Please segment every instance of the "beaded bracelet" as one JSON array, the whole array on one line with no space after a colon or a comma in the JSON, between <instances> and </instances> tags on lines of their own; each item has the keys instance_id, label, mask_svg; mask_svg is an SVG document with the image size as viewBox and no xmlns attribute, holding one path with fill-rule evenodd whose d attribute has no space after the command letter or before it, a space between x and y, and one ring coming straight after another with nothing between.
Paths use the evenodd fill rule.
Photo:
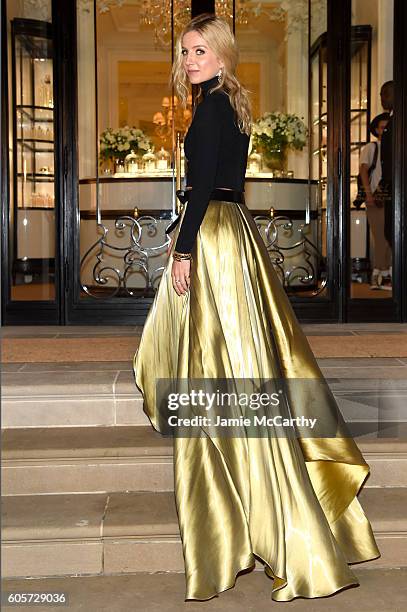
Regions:
<instances>
[{"instance_id":1,"label":"beaded bracelet","mask_svg":"<svg viewBox=\"0 0 407 612\"><path fill-rule=\"evenodd\" d=\"M192 257L191 253L180 253L176 251L173 251L173 259L177 261L187 260L191 260L192 258Z\"/></svg>"}]
</instances>

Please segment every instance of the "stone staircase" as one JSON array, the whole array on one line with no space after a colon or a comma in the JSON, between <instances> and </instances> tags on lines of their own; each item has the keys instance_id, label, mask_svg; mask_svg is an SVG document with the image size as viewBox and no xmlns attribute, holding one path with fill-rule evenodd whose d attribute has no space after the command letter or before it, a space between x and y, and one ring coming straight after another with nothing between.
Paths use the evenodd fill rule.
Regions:
<instances>
[{"instance_id":1,"label":"stone staircase","mask_svg":"<svg viewBox=\"0 0 407 612\"><path fill-rule=\"evenodd\" d=\"M128 364L71 364L10 366L3 376L3 538L2 572L4 577L28 577L118 574L141 572L182 572L184 568L173 493L172 440L163 437L152 429L142 410L142 401L136 390ZM361 449L372 471L360 498L374 529L382 557L365 565L366 569L407 566L407 440L383 438L359 442Z\"/></svg>"}]
</instances>

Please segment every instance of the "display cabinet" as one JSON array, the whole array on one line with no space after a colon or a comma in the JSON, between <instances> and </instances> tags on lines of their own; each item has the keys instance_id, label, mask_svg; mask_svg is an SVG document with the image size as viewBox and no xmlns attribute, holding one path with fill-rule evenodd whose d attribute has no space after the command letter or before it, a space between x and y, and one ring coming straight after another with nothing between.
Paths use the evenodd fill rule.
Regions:
<instances>
[{"instance_id":1,"label":"display cabinet","mask_svg":"<svg viewBox=\"0 0 407 612\"><path fill-rule=\"evenodd\" d=\"M370 25L352 27L351 49L350 110L350 153L351 157L350 200L352 206L357 194L357 176L359 172L361 150L370 139L369 127L371 119L371 53L372 29Z\"/></svg>"},{"instance_id":2,"label":"display cabinet","mask_svg":"<svg viewBox=\"0 0 407 612\"><path fill-rule=\"evenodd\" d=\"M358 201L354 204L357 194L357 177L359 172L361 151L371 138L369 127L371 120L371 61L372 29L370 25L352 27L351 49L350 84L350 176L349 192L350 204L350 236L351 240L350 251L352 264L351 271L351 281L359 283L368 283L370 272L370 242L369 237L370 233L365 204L360 205Z\"/></svg>"},{"instance_id":3,"label":"display cabinet","mask_svg":"<svg viewBox=\"0 0 407 612\"><path fill-rule=\"evenodd\" d=\"M351 83L350 116L351 132L350 137L351 159L351 202L356 198L356 180L359 169L360 152L363 147L370 139L369 131L371 92L371 48L372 30L371 26L353 26L351 33ZM310 137L311 141L310 152L311 157L310 164L312 178L318 180L321 188L321 197L324 208L326 200L325 192L327 181L327 36L325 32L315 42L310 51L310 104L311 124Z\"/></svg>"},{"instance_id":4,"label":"display cabinet","mask_svg":"<svg viewBox=\"0 0 407 612\"><path fill-rule=\"evenodd\" d=\"M359 170L360 154L363 147L370 139L369 125L371 118L371 55L372 27L367 26L353 26L351 30L350 128L350 200L351 204L350 217L351 231L356 235L351 242L352 278L359 281L365 278L367 273L369 247L367 222L363 208L363 216L353 205L357 192L357 177ZM327 34L323 33L315 42L310 51L310 83L309 92L310 114L310 158L309 162L311 178L318 181L321 203L322 225L325 226L327 217L326 205L327 167Z\"/></svg>"},{"instance_id":5,"label":"display cabinet","mask_svg":"<svg viewBox=\"0 0 407 612\"><path fill-rule=\"evenodd\" d=\"M327 36L324 32L315 42L310 50L310 70L309 91L310 125L310 145L309 149L310 157L310 178L318 181L322 208L326 209L327 160Z\"/></svg>"},{"instance_id":6,"label":"display cabinet","mask_svg":"<svg viewBox=\"0 0 407 612\"><path fill-rule=\"evenodd\" d=\"M47 288L42 294L44 298L53 299L53 294L55 259L55 183L54 178L55 156L52 25L46 22L19 18L11 21L12 67L12 113L13 135L12 160L12 214L14 255L12 272L14 285L31 283L35 285L42 284Z\"/></svg>"}]
</instances>

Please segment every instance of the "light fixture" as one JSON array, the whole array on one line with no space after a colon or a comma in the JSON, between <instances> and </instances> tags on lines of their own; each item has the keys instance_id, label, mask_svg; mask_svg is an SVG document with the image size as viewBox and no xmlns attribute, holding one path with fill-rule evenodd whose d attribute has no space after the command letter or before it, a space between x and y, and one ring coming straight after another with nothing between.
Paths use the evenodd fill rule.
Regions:
<instances>
[{"instance_id":1,"label":"light fixture","mask_svg":"<svg viewBox=\"0 0 407 612\"><path fill-rule=\"evenodd\" d=\"M247 26L260 17L267 17L269 21L285 23L285 41L291 35L297 33L308 35L309 12L308 0L282 0L272 5L246 0L235 0L234 16L236 26ZM175 37L191 18L190 0L143 0L140 16L140 23L154 26L155 42L166 48L171 45L171 10L173 6L173 20ZM312 0L311 6L313 27L322 27L322 32L326 27L326 0ZM215 0L215 14L226 19L232 23L233 17L233 0ZM323 24L319 24L322 19Z\"/></svg>"},{"instance_id":2,"label":"light fixture","mask_svg":"<svg viewBox=\"0 0 407 612\"><path fill-rule=\"evenodd\" d=\"M231 22L235 14L235 24L239 26L247 26L258 18L265 17L271 21L285 23L285 40L293 33L308 34L308 0L281 0L273 5L247 0L235 0L235 8L233 13L233 0L215 0L215 14L225 18ZM172 36L172 29L175 38L191 18L191 0L141 0L138 7L133 3L128 4L139 11L139 25L153 26L155 45L162 48L167 48L171 46ZM120 8L126 4L126 0L95 0L99 14L106 14L112 9ZM317 21L326 19L326 0L312 0L313 27ZM77 0L84 12L92 12L94 0Z\"/></svg>"},{"instance_id":3,"label":"light fixture","mask_svg":"<svg viewBox=\"0 0 407 612\"><path fill-rule=\"evenodd\" d=\"M140 24L154 27L154 32L155 44L165 48L171 46L171 33L173 24L175 38L191 18L191 4L190 0L142 0L142 9L140 12ZM249 2L246 0L235 0L235 24L244 26L248 25L251 19L260 17L262 15L268 16L270 20L277 21L283 21L286 15L285 10L281 7L264 7L260 2ZM233 0L215 0L215 14L232 22L233 18ZM308 6L308 0L301 0L301 3L305 2Z\"/></svg>"}]
</instances>

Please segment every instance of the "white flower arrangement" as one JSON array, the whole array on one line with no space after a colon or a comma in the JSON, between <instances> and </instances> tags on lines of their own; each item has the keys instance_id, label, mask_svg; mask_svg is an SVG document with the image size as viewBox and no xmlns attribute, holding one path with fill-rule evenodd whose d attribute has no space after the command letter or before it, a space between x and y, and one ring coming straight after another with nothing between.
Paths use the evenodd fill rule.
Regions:
<instances>
[{"instance_id":1,"label":"white flower arrangement","mask_svg":"<svg viewBox=\"0 0 407 612\"><path fill-rule=\"evenodd\" d=\"M258 120L253 123L252 128L253 144L262 148L266 151L271 153L278 150L291 149L302 150L306 144L308 135L308 130L303 120L294 114L287 114L276 111L272 113L268 112L264 113Z\"/></svg>"},{"instance_id":2,"label":"white flower arrangement","mask_svg":"<svg viewBox=\"0 0 407 612\"><path fill-rule=\"evenodd\" d=\"M143 153L147 152L152 146L151 142L144 132L138 128L125 126L120 128L107 128L100 136L100 151L99 155L101 160L106 160L114 158L119 158L123 159L132 150Z\"/></svg>"}]
</instances>

